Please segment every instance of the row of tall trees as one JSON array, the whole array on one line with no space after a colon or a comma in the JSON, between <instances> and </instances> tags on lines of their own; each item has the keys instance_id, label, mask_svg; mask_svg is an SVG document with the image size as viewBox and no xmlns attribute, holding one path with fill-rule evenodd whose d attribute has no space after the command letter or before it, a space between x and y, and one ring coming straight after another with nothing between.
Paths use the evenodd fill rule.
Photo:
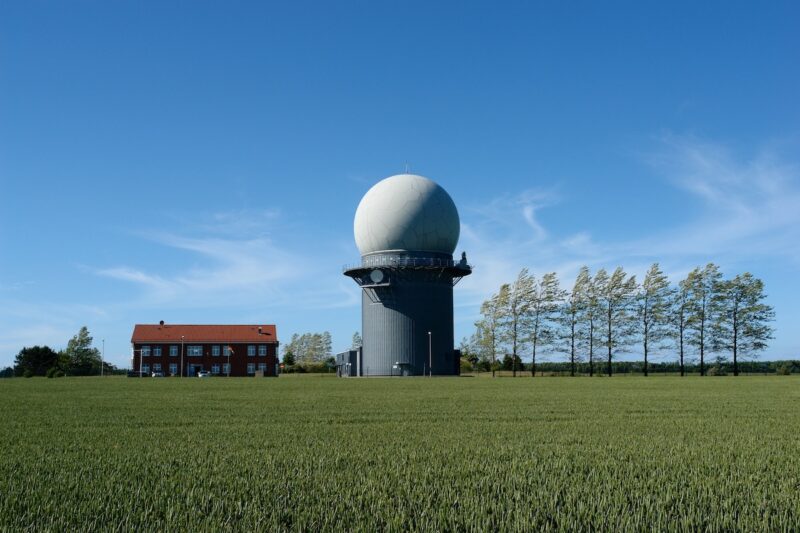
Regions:
<instances>
[{"instance_id":1,"label":"row of tall trees","mask_svg":"<svg viewBox=\"0 0 800 533\"><path fill-rule=\"evenodd\" d=\"M332 338L330 332L326 331L321 333L313 333L293 334L290 341L284 345L284 364L288 365L322 363L332 356Z\"/></svg>"},{"instance_id":2,"label":"row of tall trees","mask_svg":"<svg viewBox=\"0 0 800 533\"><path fill-rule=\"evenodd\" d=\"M769 324L774 318L773 308L766 304L763 282L747 272L725 280L716 264L711 263L693 270L676 285L672 284L656 262L648 269L641 284L620 266L609 274L604 268L593 273L585 266L580 269L571 289L563 290L555 272L547 273L538 278L524 268L512 283L505 284L481 305L481 319L476 322L476 331L466 346L495 369L498 356L507 356L515 376L522 354L530 354L530 374L535 375L537 360L543 354L560 354L569 360L572 376L579 362L588 362L589 372L592 376L601 362L605 360L605 371L611 376L612 361L622 353L632 353L640 350L644 359L644 374L648 375L648 364L655 354L663 355L668 349L677 356L682 376L689 357L699 357L700 374L705 376L709 354L714 353L732 358L734 376L739 374L738 363L741 358L755 355L766 347L773 330Z\"/></svg>"},{"instance_id":3,"label":"row of tall trees","mask_svg":"<svg viewBox=\"0 0 800 533\"><path fill-rule=\"evenodd\" d=\"M101 365L104 365L105 371L112 372L115 368L107 363L103 363L100 352L97 348L93 347L93 339L87 327L83 326L78 333L69 340L65 349L56 351L47 346L24 347L15 357L14 374L18 376L71 375L75 376L96 375L101 374Z\"/></svg>"}]
</instances>

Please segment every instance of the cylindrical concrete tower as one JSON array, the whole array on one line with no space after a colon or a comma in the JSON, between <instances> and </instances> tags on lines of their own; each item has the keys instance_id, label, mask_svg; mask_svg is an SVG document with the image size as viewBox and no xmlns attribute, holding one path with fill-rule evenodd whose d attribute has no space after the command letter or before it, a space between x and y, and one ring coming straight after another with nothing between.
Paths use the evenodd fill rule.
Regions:
<instances>
[{"instance_id":1,"label":"cylindrical concrete tower","mask_svg":"<svg viewBox=\"0 0 800 533\"><path fill-rule=\"evenodd\" d=\"M441 186L422 176L402 174L384 179L371 188L362 199L357 209L354 222L355 240L362 257L361 265L346 268L344 274L354 279L362 288L362 352L358 367L362 376L419 375L454 375L459 373L459 359L454 349L453 304L453 286L463 277L472 273L464 253L456 263L452 255L458 242L460 227L458 212L451 198Z\"/></svg>"}]
</instances>

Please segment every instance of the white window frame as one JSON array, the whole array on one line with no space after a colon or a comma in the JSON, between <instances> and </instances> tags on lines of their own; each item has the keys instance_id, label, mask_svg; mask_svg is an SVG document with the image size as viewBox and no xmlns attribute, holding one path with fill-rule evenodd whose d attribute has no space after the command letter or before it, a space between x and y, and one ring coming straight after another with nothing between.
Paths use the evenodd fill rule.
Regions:
<instances>
[{"instance_id":1,"label":"white window frame","mask_svg":"<svg viewBox=\"0 0 800 533\"><path fill-rule=\"evenodd\" d=\"M221 368L219 364L213 364L211 368L211 371L212 375L218 375L220 374L220 370Z\"/></svg>"},{"instance_id":2,"label":"white window frame","mask_svg":"<svg viewBox=\"0 0 800 533\"><path fill-rule=\"evenodd\" d=\"M143 364L142 367L142 372L145 374L149 374L150 372L150 365L148 364Z\"/></svg>"},{"instance_id":3,"label":"white window frame","mask_svg":"<svg viewBox=\"0 0 800 533\"><path fill-rule=\"evenodd\" d=\"M170 363L169 366L169 373L172 375L177 375L178 373L178 367L177 363Z\"/></svg>"},{"instance_id":4,"label":"white window frame","mask_svg":"<svg viewBox=\"0 0 800 533\"><path fill-rule=\"evenodd\" d=\"M224 375L228 375L230 372L230 368L229 370L230 364L228 363L224 363L222 368L222 372Z\"/></svg>"},{"instance_id":5,"label":"white window frame","mask_svg":"<svg viewBox=\"0 0 800 533\"><path fill-rule=\"evenodd\" d=\"M178 348L179 349L178 345L171 345L170 348L169 355L172 357L177 357L179 354Z\"/></svg>"},{"instance_id":6,"label":"white window frame","mask_svg":"<svg viewBox=\"0 0 800 533\"><path fill-rule=\"evenodd\" d=\"M153 346L152 349L152 356L156 357L160 357L162 354L162 347L160 346Z\"/></svg>"},{"instance_id":7,"label":"white window frame","mask_svg":"<svg viewBox=\"0 0 800 533\"><path fill-rule=\"evenodd\" d=\"M259 371L263 371L266 375L267 371L267 364L265 363L259 363L258 365L258 369Z\"/></svg>"},{"instance_id":8,"label":"white window frame","mask_svg":"<svg viewBox=\"0 0 800 533\"><path fill-rule=\"evenodd\" d=\"M203 353L203 346L201 345L191 345L187 346L187 356L192 357L202 357Z\"/></svg>"},{"instance_id":9,"label":"white window frame","mask_svg":"<svg viewBox=\"0 0 800 533\"><path fill-rule=\"evenodd\" d=\"M258 346L258 355L261 357L266 357L267 355L267 345L263 344Z\"/></svg>"},{"instance_id":10,"label":"white window frame","mask_svg":"<svg viewBox=\"0 0 800 533\"><path fill-rule=\"evenodd\" d=\"M212 345L211 350L211 355L214 357L219 357L221 354L221 349L220 345Z\"/></svg>"},{"instance_id":11,"label":"white window frame","mask_svg":"<svg viewBox=\"0 0 800 533\"><path fill-rule=\"evenodd\" d=\"M143 357L149 357L151 353L151 347L148 345L143 345L140 350L142 358Z\"/></svg>"},{"instance_id":12,"label":"white window frame","mask_svg":"<svg viewBox=\"0 0 800 533\"><path fill-rule=\"evenodd\" d=\"M254 345L248 345L247 350L248 357L252 357L256 356L256 346Z\"/></svg>"},{"instance_id":13,"label":"white window frame","mask_svg":"<svg viewBox=\"0 0 800 533\"><path fill-rule=\"evenodd\" d=\"M153 372L160 372L162 371L161 364L159 363L154 363L153 366Z\"/></svg>"},{"instance_id":14,"label":"white window frame","mask_svg":"<svg viewBox=\"0 0 800 533\"><path fill-rule=\"evenodd\" d=\"M247 366L247 373L248 375L252 375L255 374L255 363L248 363Z\"/></svg>"}]
</instances>

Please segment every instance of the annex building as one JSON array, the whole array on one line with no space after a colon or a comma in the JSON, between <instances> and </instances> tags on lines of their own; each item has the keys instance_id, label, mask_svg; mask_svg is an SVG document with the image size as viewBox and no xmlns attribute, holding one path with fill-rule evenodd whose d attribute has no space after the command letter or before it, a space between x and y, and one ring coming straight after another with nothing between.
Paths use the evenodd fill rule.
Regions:
<instances>
[{"instance_id":1,"label":"annex building","mask_svg":"<svg viewBox=\"0 0 800 533\"><path fill-rule=\"evenodd\" d=\"M213 376L277 376L279 371L278 364L278 341L275 325L189 325L167 324L162 322L158 324L135 324L132 336L132 368L142 375L185 376L197 376L198 372L208 372Z\"/></svg>"}]
</instances>

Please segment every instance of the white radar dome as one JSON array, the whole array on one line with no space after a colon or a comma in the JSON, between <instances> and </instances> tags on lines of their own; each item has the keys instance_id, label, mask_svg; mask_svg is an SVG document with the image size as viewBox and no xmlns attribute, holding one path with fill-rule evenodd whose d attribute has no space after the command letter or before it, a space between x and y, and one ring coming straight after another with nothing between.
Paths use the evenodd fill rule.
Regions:
<instances>
[{"instance_id":1,"label":"white radar dome","mask_svg":"<svg viewBox=\"0 0 800 533\"><path fill-rule=\"evenodd\" d=\"M377 183L364 195L356 211L354 222L355 241L362 256L375 252L393 250L434 252L452 254L457 244L460 231L460 223L456 206L447 192L432 180L418 175L402 174L389 177Z\"/></svg>"}]
</instances>

